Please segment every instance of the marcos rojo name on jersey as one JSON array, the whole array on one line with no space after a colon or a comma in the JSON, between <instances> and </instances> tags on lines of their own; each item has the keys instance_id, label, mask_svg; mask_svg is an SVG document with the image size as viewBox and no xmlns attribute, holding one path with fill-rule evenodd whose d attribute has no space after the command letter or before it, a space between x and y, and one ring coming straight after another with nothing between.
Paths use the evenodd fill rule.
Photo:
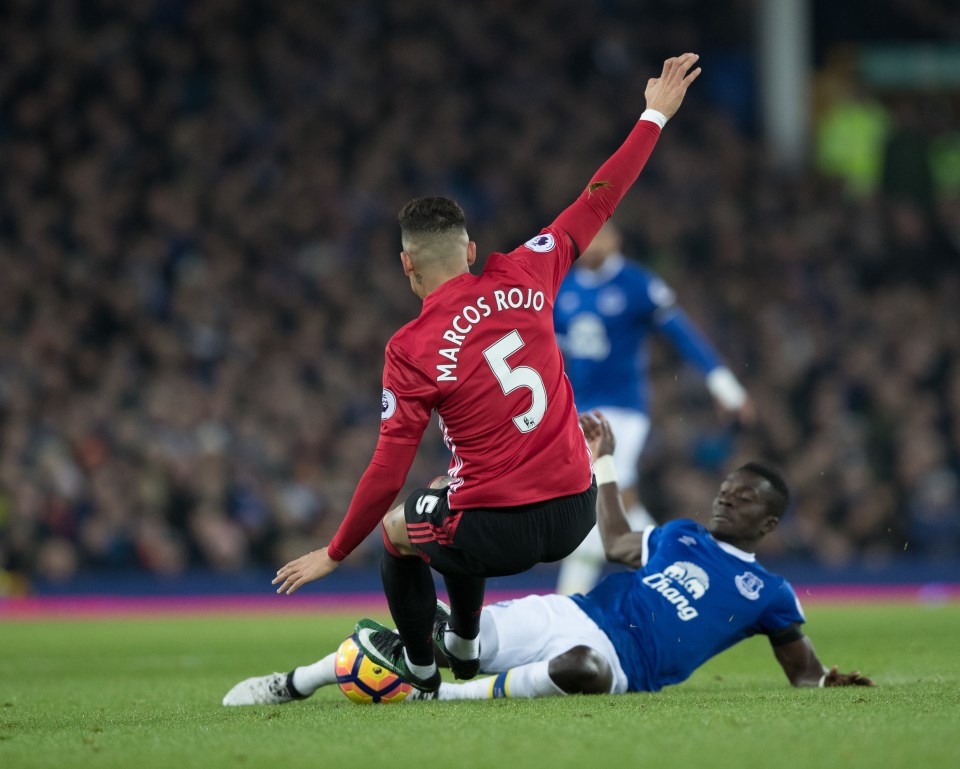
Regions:
<instances>
[{"instance_id":1,"label":"marcos rojo name on jersey","mask_svg":"<svg viewBox=\"0 0 960 769\"><path fill-rule=\"evenodd\" d=\"M541 290L514 287L506 290L494 290L490 299L485 296L478 297L474 304L465 306L451 321L451 327L443 333L442 338L452 346L438 349L438 354L452 362L437 364L437 381L457 381L456 371L460 350L470 332L485 318L496 312L512 309L532 309L538 312L545 306L545 295Z\"/></svg>"}]
</instances>

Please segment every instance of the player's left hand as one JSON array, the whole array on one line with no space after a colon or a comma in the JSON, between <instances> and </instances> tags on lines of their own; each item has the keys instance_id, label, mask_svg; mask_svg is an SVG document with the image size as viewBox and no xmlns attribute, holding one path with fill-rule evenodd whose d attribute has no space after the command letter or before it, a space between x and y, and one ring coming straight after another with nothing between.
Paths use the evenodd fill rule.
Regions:
<instances>
[{"instance_id":1,"label":"player's left hand","mask_svg":"<svg viewBox=\"0 0 960 769\"><path fill-rule=\"evenodd\" d=\"M858 670L848 674L838 672L838 668L835 664L826 675L824 682L824 687L845 686L875 686L874 682L870 679L861 675Z\"/></svg>"},{"instance_id":2,"label":"player's left hand","mask_svg":"<svg viewBox=\"0 0 960 769\"><path fill-rule=\"evenodd\" d=\"M338 567L340 562L329 557L326 546L289 562L277 571L277 576L273 579L271 584L275 585L282 582L276 593L290 595L306 583L323 578L332 572Z\"/></svg>"}]
</instances>

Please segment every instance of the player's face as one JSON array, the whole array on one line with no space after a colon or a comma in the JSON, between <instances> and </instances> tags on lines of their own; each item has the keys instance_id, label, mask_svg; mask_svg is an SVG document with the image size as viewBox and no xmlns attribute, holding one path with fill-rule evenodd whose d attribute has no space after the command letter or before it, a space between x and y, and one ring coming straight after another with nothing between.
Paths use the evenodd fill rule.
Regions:
<instances>
[{"instance_id":1,"label":"player's face","mask_svg":"<svg viewBox=\"0 0 960 769\"><path fill-rule=\"evenodd\" d=\"M776 526L778 518L768 513L769 495L769 483L766 479L748 472L734 472L724 480L712 504L711 515L707 528L715 538L732 543L750 544L757 541Z\"/></svg>"}]
</instances>

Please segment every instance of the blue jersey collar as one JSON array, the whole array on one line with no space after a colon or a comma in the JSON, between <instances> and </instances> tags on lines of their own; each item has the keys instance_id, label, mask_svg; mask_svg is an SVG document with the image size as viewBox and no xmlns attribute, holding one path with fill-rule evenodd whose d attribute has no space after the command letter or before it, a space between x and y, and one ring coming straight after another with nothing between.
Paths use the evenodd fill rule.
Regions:
<instances>
[{"instance_id":1,"label":"blue jersey collar","mask_svg":"<svg viewBox=\"0 0 960 769\"><path fill-rule=\"evenodd\" d=\"M585 268L576 268L574 271L574 277L578 284L585 288L590 288L598 286L613 279L623 268L625 264L625 256L621 253L614 253L609 256L597 270L592 270Z\"/></svg>"}]
</instances>

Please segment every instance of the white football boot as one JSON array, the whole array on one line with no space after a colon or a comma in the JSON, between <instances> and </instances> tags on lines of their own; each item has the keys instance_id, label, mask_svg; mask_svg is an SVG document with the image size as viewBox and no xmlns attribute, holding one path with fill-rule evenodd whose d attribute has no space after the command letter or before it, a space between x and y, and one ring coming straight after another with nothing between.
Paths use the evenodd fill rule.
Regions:
<instances>
[{"instance_id":1,"label":"white football boot","mask_svg":"<svg viewBox=\"0 0 960 769\"><path fill-rule=\"evenodd\" d=\"M283 704L304 697L294 690L290 681L291 674L277 672L269 675L249 678L235 685L223 698L222 705L227 706Z\"/></svg>"}]
</instances>

